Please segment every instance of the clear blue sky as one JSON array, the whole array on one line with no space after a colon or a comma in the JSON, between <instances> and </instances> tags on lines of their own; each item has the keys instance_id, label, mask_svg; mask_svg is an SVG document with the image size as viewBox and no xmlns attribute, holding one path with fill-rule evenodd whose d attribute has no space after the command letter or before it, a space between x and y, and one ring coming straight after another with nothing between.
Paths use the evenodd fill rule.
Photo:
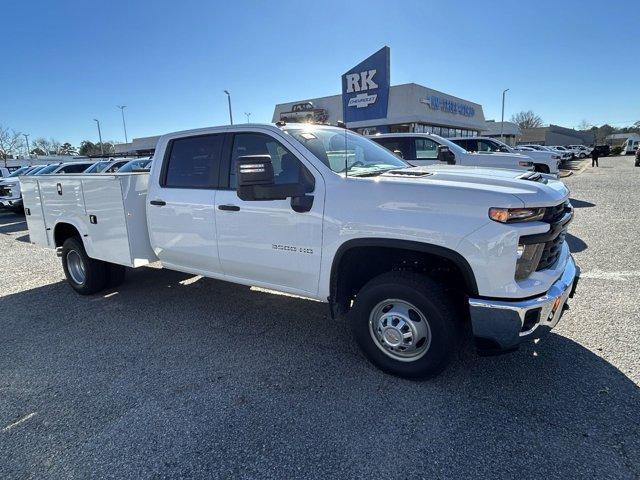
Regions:
<instances>
[{"instance_id":1,"label":"clear blue sky","mask_svg":"<svg viewBox=\"0 0 640 480\"><path fill-rule=\"evenodd\" d=\"M533 109L546 122L575 127L584 119L596 124L609 123L620 126L640 120L640 6L637 1L538 1L497 3L459 0L455 2L329 1L179 1L65 0L40 2L26 0L3 3L3 70L0 76L0 124L35 136L45 136L77 144L83 139L98 140L93 117L101 120L104 139L123 140L118 104L125 104L130 138L229 122L224 88L231 91L236 121L245 121L244 112L251 112L251 121L270 122L275 103L339 93L341 74L386 44L391 48L391 84L414 82L483 104L486 119L499 119L501 91L509 87L505 118L520 110Z\"/></svg>"}]
</instances>

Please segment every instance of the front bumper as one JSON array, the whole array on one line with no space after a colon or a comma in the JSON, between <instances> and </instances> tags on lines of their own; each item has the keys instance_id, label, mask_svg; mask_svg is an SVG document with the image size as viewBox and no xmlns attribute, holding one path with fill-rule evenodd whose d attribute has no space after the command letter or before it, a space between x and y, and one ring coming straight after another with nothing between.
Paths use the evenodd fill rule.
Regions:
<instances>
[{"instance_id":1,"label":"front bumper","mask_svg":"<svg viewBox=\"0 0 640 480\"><path fill-rule=\"evenodd\" d=\"M23 206L23 199L20 197L13 198L9 198L5 197L6 198L0 198L0 207L11 208L17 208Z\"/></svg>"},{"instance_id":2,"label":"front bumper","mask_svg":"<svg viewBox=\"0 0 640 480\"><path fill-rule=\"evenodd\" d=\"M562 275L543 296L517 301L479 299L469 298L470 314L474 336L479 349L489 353L515 349L524 339L539 338L556 326L567 306L567 299L573 296L578 280L580 271L570 255Z\"/></svg>"}]
</instances>

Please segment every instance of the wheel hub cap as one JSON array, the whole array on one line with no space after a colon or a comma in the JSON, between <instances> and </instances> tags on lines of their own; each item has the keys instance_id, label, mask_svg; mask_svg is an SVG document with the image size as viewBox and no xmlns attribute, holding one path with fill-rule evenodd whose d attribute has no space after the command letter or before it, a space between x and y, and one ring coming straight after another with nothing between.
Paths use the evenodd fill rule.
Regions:
<instances>
[{"instance_id":1,"label":"wheel hub cap","mask_svg":"<svg viewBox=\"0 0 640 480\"><path fill-rule=\"evenodd\" d=\"M409 362L417 360L428 351L431 340L431 334L429 324L424 314L413 305L405 301L396 299L388 299L375 306L371 313L369 323L370 334L377 347L387 355L397 360Z\"/></svg>"},{"instance_id":2,"label":"wheel hub cap","mask_svg":"<svg viewBox=\"0 0 640 480\"><path fill-rule=\"evenodd\" d=\"M79 253L74 250L70 250L67 254L67 267L70 275L73 281L79 285L83 284L86 278L85 266Z\"/></svg>"}]
</instances>

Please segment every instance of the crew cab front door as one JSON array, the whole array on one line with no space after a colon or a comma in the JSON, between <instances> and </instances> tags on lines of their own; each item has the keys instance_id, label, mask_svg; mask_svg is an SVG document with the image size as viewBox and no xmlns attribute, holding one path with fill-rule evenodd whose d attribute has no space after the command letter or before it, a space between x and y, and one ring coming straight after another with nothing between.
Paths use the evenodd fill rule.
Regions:
<instances>
[{"instance_id":1,"label":"crew cab front door","mask_svg":"<svg viewBox=\"0 0 640 480\"><path fill-rule=\"evenodd\" d=\"M221 264L224 273L229 279L260 286L273 286L293 292L316 294L318 289L322 241L322 226L324 199L324 183L319 173L299 156L285 138L277 138L267 133L244 131L229 134L229 150L226 164L221 171L221 183L227 182L227 188L218 191L215 198L216 209L217 241ZM298 182L305 175L312 175L315 182L311 211L299 213L293 210L291 200L243 201L236 194L236 159L248 155L270 155L273 164L276 184L286 185Z\"/></svg>"}]
</instances>

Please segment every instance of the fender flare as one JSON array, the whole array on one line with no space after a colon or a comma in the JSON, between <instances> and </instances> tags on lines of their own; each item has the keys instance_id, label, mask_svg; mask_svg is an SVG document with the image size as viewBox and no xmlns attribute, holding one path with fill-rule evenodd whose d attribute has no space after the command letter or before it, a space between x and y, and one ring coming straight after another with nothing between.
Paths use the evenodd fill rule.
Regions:
<instances>
[{"instance_id":1,"label":"fender flare","mask_svg":"<svg viewBox=\"0 0 640 480\"><path fill-rule=\"evenodd\" d=\"M338 269L344 255L348 251L354 248L363 247L377 247L394 248L421 252L436 255L451 261L460 271L464 279L467 293L471 296L478 296L478 288L474 273L469 263L462 255L455 251L446 247L420 242L408 240L381 238L371 238L361 238L348 240L341 244L334 256L331 268L330 279L330 294L329 301L332 312L337 290L338 274Z\"/></svg>"},{"instance_id":2,"label":"fender flare","mask_svg":"<svg viewBox=\"0 0 640 480\"><path fill-rule=\"evenodd\" d=\"M75 228L77 232L78 232L86 249L86 245L83 237L86 237L88 235L81 227L80 222L77 222L72 219L68 218L61 218L56 221L52 229L52 235L55 246L56 230L62 225L69 225Z\"/></svg>"}]
</instances>

